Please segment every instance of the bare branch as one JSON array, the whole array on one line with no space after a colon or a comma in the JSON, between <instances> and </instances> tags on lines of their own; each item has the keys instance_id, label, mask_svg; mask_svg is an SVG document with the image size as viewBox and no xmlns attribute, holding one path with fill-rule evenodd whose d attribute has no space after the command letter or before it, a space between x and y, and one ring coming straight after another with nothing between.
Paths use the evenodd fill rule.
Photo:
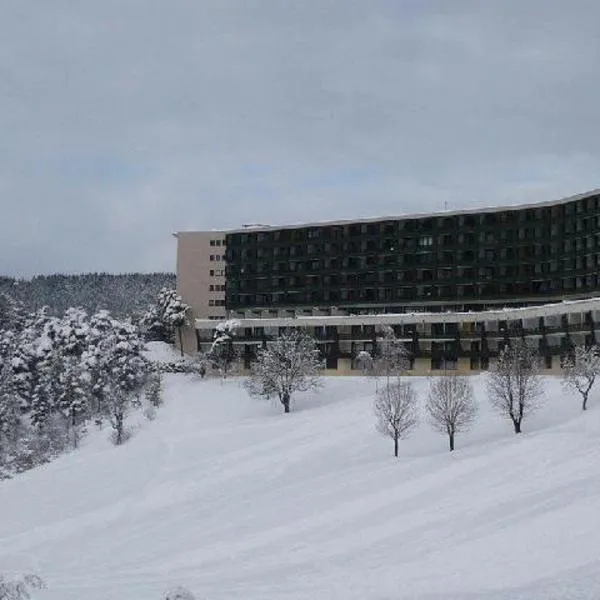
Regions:
<instances>
[{"instance_id":1,"label":"bare branch","mask_svg":"<svg viewBox=\"0 0 600 600\"><path fill-rule=\"evenodd\" d=\"M252 364L250 376L244 384L250 396L278 397L286 413L290 412L290 405L293 393L318 388L321 384L320 373L323 367L323 362L320 357L316 342L313 338L300 331L294 330L283 334L266 348L259 350L256 361Z\"/></svg>"},{"instance_id":2,"label":"bare branch","mask_svg":"<svg viewBox=\"0 0 600 600\"><path fill-rule=\"evenodd\" d=\"M523 419L539 408L543 392L543 383L539 370L539 354L522 340L514 342L503 350L490 370L487 380L487 388L491 404L499 413L512 421L516 433L520 433Z\"/></svg>"},{"instance_id":3,"label":"bare branch","mask_svg":"<svg viewBox=\"0 0 600 600\"><path fill-rule=\"evenodd\" d=\"M418 422L416 404L417 397L411 383L398 381L385 386L377 391L374 410L377 420L376 428L381 434L394 439L394 454L398 458L398 441L412 430Z\"/></svg>"},{"instance_id":4,"label":"bare branch","mask_svg":"<svg viewBox=\"0 0 600 600\"><path fill-rule=\"evenodd\" d=\"M588 348L581 346L577 346L571 356L566 359L563 365L563 385L579 393L582 398L582 409L586 411L589 394L600 372L600 349L596 346L592 346Z\"/></svg>"},{"instance_id":5,"label":"bare branch","mask_svg":"<svg viewBox=\"0 0 600 600\"><path fill-rule=\"evenodd\" d=\"M450 451L454 450L455 433L468 430L475 419L477 414L477 408L474 398L472 385L467 378L451 374L438 377L431 381L426 408L429 415L429 421L434 429L449 436Z\"/></svg>"}]
</instances>

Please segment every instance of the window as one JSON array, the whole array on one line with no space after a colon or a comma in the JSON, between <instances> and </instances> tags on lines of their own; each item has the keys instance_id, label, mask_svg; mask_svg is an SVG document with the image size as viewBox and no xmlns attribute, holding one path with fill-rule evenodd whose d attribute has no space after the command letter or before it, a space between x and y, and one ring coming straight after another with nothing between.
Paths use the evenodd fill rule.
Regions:
<instances>
[{"instance_id":1,"label":"window","mask_svg":"<svg viewBox=\"0 0 600 600\"><path fill-rule=\"evenodd\" d=\"M210 286L209 284L209 291L214 291L215 287L212 283Z\"/></svg>"},{"instance_id":2,"label":"window","mask_svg":"<svg viewBox=\"0 0 600 600\"><path fill-rule=\"evenodd\" d=\"M217 246L221 246L221 240L219 239L215 241L216 245Z\"/></svg>"},{"instance_id":3,"label":"window","mask_svg":"<svg viewBox=\"0 0 600 600\"><path fill-rule=\"evenodd\" d=\"M211 238L210 242L210 246L215 246L215 240L212 240Z\"/></svg>"},{"instance_id":4,"label":"window","mask_svg":"<svg viewBox=\"0 0 600 600\"><path fill-rule=\"evenodd\" d=\"M418 245L421 247L429 247L433 245L433 237L431 236L421 236L418 241Z\"/></svg>"},{"instance_id":5,"label":"window","mask_svg":"<svg viewBox=\"0 0 600 600\"><path fill-rule=\"evenodd\" d=\"M210 261L215 261L215 255L210 255Z\"/></svg>"},{"instance_id":6,"label":"window","mask_svg":"<svg viewBox=\"0 0 600 600\"><path fill-rule=\"evenodd\" d=\"M217 261L220 261L221 259L221 255L215 255L214 259Z\"/></svg>"},{"instance_id":7,"label":"window","mask_svg":"<svg viewBox=\"0 0 600 600\"><path fill-rule=\"evenodd\" d=\"M215 277L215 271L214 269L210 269L209 272L209 276L213 277L214 275Z\"/></svg>"}]
</instances>

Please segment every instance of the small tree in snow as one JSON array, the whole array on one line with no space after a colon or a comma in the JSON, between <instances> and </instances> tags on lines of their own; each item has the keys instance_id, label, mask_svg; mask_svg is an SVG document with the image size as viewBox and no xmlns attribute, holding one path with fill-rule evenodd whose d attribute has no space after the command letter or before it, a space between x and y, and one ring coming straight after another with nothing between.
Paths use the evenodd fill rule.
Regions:
<instances>
[{"instance_id":1,"label":"small tree in snow","mask_svg":"<svg viewBox=\"0 0 600 600\"><path fill-rule=\"evenodd\" d=\"M284 333L265 348L258 351L256 360L251 366L249 378L245 381L245 386L250 396L277 397L283 406L285 413L289 413L293 393L319 388L321 384L320 373L323 367L316 341L306 334L295 330Z\"/></svg>"},{"instance_id":2,"label":"small tree in snow","mask_svg":"<svg viewBox=\"0 0 600 600\"><path fill-rule=\"evenodd\" d=\"M365 350L363 350L357 353L356 362L358 366L364 375L368 374L373 368L373 359L370 353Z\"/></svg>"},{"instance_id":3,"label":"small tree in snow","mask_svg":"<svg viewBox=\"0 0 600 600\"><path fill-rule=\"evenodd\" d=\"M582 398L582 409L586 411L589 394L596 379L600 373L600 349L596 346L592 346L588 348L581 346L577 346L574 350L573 354L566 359L563 365L563 385L578 392Z\"/></svg>"},{"instance_id":4,"label":"small tree in snow","mask_svg":"<svg viewBox=\"0 0 600 600\"><path fill-rule=\"evenodd\" d=\"M377 419L377 429L381 434L391 438L394 442L394 455L398 458L398 450L399 440L410 433L418 422L416 401L418 396L409 382L397 381L384 386L376 392L376 398L373 409Z\"/></svg>"},{"instance_id":5,"label":"small tree in snow","mask_svg":"<svg viewBox=\"0 0 600 600\"><path fill-rule=\"evenodd\" d=\"M455 375L444 375L431 380L426 407L431 425L435 430L448 435L450 451L454 450L456 433L467 430L475 419L477 412L477 407L474 400L472 385L467 378Z\"/></svg>"},{"instance_id":6,"label":"small tree in snow","mask_svg":"<svg viewBox=\"0 0 600 600\"><path fill-rule=\"evenodd\" d=\"M227 320L217 324L213 338L213 342L208 352L204 355L204 359L208 359L210 363L219 373L223 379L234 373L239 360L239 355L235 348L233 341L237 327L239 326L239 321L235 320ZM198 357L198 371L202 376L202 357Z\"/></svg>"},{"instance_id":7,"label":"small tree in snow","mask_svg":"<svg viewBox=\"0 0 600 600\"><path fill-rule=\"evenodd\" d=\"M182 328L187 324L187 315L190 308L181 298L174 289L162 288L157 297L156 305L151 306L141 319L141 323L143 326L149 339L155 339L167 341L173 344L175 336L177 332L181 355L183 355Z\"/></svg>"},{"instance_id":8,"label":"small tree in snow","mask_svg":"<svg viewBox=\"0 0 600 600\"><path fill-rule=\"evenodd\" d=\"M515 433L521 433L523 419L538 408L543 391L543 385L541 376L539 372L539 356L535 350L527 345L524 340L514 341L501 351L496 361L490 369L487 379L487 388L492 406L503 416L511 420Z\"/></svg>"},{"instance_id":9,"label":"small tree in snow","mask_svg":"<svg viewBox=\"0 0 600 600\"><path fill-rule=\"evenodd\" d=\"M403 342L396 338L393 328L388 325L380 327L380 334L377 339L377 348L373 359L372 368L373 372L376 376L385 377L386 381L386 385L390 385L390 378L393 376L399 376L408 369L410 362L408 353L404 346Z\"/></svg>"},{"instance_id":10,"label":"small tree in snow","mask_svg":"<svg viewBox=\"0 0 600 600\"><path fill-rule=\"evenodd\" d=\"M155 370L148 375L145 391L145 397L148 403L154 408L158 408L163 404L162 375L160 370Z\"/></svg>"},{"instance_id":11,"label":"small tree in snow","mask_svg":"<svg viewBox=\"0 0 600 600\"><path fill-rule=\"evenodd\" d=\"M37 590L44 589L45 585L42 579L36 575L29 574L17 579L9 579L0 574L0 600L30 600L32 591Z\"/></svg>"},{"instance_id":12,"label":"small tree in snow","mask_svg":"<svg viewBox=\"0 0 600 600\"><path fill-rule=\"evenodd\" d=\"M181 357L183 355L182 327L187 323L187 314L189 307L182 299L175 290L163 288L158 296L158 304L160 317L169 332L178 334Z\"/></svg>"},{"instance_id":13,"label":"small tree in snow","mask_svg":"<svg viewBox=\"0 0 600 600\"><path fill-rule=\"evenodd\" d=\"M214 366L217 368L213 359L210 352L198 352L193 358L189 365L190 372L196 375L200 376L200 378L204 379L208 373L210 369Z\"/></svg>"}]
</instances>

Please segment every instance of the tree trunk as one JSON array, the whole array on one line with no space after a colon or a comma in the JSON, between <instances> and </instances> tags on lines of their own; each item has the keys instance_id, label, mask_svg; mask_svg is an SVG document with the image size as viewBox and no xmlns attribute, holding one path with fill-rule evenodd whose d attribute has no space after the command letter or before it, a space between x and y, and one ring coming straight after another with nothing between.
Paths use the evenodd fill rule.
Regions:
<instances>
[{"instance_id":1,"label":"tree trunk","mask_svg":"<svg viewBox=\"0 0 600 600\"><path fill-rule=\"evenodd\" d=\"M184 353L182 337L182 329L180 325L177 329L178 329L178 334L180 349L181 357L184 357Z\"/></svg>"},{"instance_id":2,"label":"tree trunk","mask_svg":"<svg viewBox=\"0 0 600 600\"><path fill-rule=\"evenodd\" d=\"M519 420L513 420L513 422L515 434L517 434L521 433L521 421Z\"/></svg>"},{"instance_id":3,"label":"tree trunk","mask_svg":"<svg viewBox=\"0 0 600 600\"><path fill-rule=\"evenodd\" d=\"M452 433L449 433L449 447L450 451L454 451L455 445L454 440L454 436L455 436L454 432L450 432Z\"/></svg>"},{"instance_id":4,"label":"tree trunk","mask_svg":"<svg viewBox=\"0 0 600 600\"><path fill-rule=\"evenodd\" d=\"M283 394L282 399L282 403L284 407L284 412L289 414L290 410L290 394L286 392L286 393Z\"/></svg>"},{"instance_id":5,"label":"tree trunk","mask_svg":"<svg viewBox=\"0 0 600 600\"><path fill-rule=\"evenodd\" d=\"M587 408L587 404L589 392L587 392L583 394L582 410L585 411Z\"/></svg>"},{"instance_id":6,"label":"tree trunk","mask_svg":"<svg viewBox=\"0 0 600 600\"><path fill-rule=\"evenodd\" d=\"M115 445L121 445L123 441L123 422L124 418L122 412L116 416L116 426L115 428L116 434Z\"/></svg>"},{"instance_id":7,"label":"tree trunk","mask_svg":"<svg viewBox=\"0 0 600 600\"><path fill-rule=\"evenodd\" d=\"M399 446L398 439L396 436L394 439L394 454L395 458L398 458L399 454Z\"/></svg>"}]
</instances>

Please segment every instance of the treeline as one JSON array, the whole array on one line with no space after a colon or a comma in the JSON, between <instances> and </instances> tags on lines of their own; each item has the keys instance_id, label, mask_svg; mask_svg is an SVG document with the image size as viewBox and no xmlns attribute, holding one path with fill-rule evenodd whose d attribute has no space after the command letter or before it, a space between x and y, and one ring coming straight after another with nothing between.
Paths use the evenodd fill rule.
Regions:
<instances>
[{"instance_id":1,"label":"treeline","mask_svg":"<svg viewBox=\"0 0 600 600\"><path fill-rule=\"evenodd\" d=\"M138 316L145 312L151 304L155 303L158 294L162 288L174 288L176 283L175 275L171 273L130 273L124 274L88 273L75 275L64 275L60 274L35 276L31 279L17 279L9 277L0 277L0 294L6 294L21 304L28 312L34 312L45 306L51 315L62 315L69 307L80 307L91 314L101 310L107 310L113 315L119 317Z\"/></svg>"},{"instance_id":2,"label":"treeline","mask_svg":"<svg viewBox=\"0 0 600 600\"><path fill-rule=\"evenodd\" d=\"M6 296L0 295L0 437L0 480L47 462L67 450L77 446L91 424L107 424L112 428L114 444L121 444L127 439L126 417L132 409L142 408L149 419L161 402L161 376L144 355L144 342L140 329L129 319L115 319L106 310L90 314L79 308L70 308L60 317L51 316L43 309L30 313Z\"/></svg>"}]
</instances>

